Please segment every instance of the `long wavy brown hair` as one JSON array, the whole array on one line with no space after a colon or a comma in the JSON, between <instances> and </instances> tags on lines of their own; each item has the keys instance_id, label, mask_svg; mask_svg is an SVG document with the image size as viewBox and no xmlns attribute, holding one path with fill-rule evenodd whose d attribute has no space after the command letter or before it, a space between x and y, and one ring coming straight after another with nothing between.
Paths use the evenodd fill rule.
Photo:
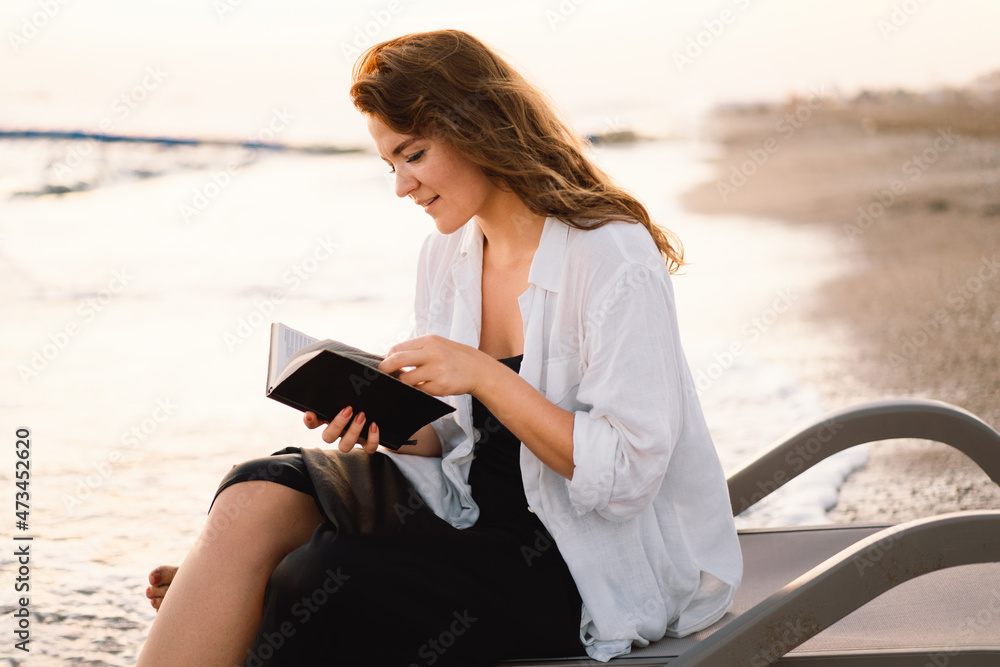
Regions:
<instances>
[{"instance_id":1,"label":"long wavy brown hair","mask_svg":"<svg viewBox=\"0 0 1000 667\"><path fill-rule=\"evenodd\" d=\"M496 186L514 192L534 214L557 218L575 228L592 229L616 220L640 223L648 229L671 272L683 265L683 249L676 235L652 222L646 207L588 160L583 143L560 117L547 97L477 38L456 29L406 35L371 47L356 61L350 93L354 104L362 113L376 117L396 134L441 138L479 167Z\"/></svg>"}]
</instances>

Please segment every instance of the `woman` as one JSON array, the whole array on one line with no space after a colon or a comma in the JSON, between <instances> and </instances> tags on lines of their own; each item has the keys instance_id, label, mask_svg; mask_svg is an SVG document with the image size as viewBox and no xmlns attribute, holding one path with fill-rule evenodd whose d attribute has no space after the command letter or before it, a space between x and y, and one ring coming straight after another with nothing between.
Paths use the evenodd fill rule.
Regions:
<instances>
[{"instance_id":1,"label":"woman","mask_svg":"<svg viewBox=\"0 0 1000 667\"><path fill-rule=\"evenodd\" d=\"M205 530L177 573L171 567L154 570L148 594L159 609L139 664L486 664L502 658L583 654L605 661L668 634L679 637L709 625L725 613L741 575L741 563L726 486L680 345L669 273L683 261L676 240L652 223L644 207L593 166L545 98L480 41L456 30L402 36L369 49L355 67L352 99L367 121L378 152L394 174L396 194L423 207L438 228L422 247L418 272L415 337L392 347L379 368L455 405L457 411L416 433L416 444L394 453L378 449L377 423L359 440L366 419L348 406L321 431L325 443L339 442L337 451L294 449L235 467L220 487ZM305 413L308 428L321 427L314 414Z\"/></svg>"}]
</instances>

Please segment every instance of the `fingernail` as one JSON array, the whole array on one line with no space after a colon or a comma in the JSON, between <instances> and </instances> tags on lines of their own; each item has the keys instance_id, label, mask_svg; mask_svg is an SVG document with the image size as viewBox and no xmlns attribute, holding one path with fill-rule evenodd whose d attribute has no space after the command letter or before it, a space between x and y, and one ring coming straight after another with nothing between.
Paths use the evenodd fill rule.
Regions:
<instances>
[{"instance_id":1,"label":"fingernail","mask_svg":"<svg viewBox=\"0 0 1000 667\"><path fill-rule=\"evenodd\" d=\"M372 423L369 428L369 433L372 434L377 434L378 432L378 428L376 424Z\"/></svg>"},{"instance_id":2,"label":"fingernail","mask_svg":"<svg viewBox=\"0 0 1000 667\"><path fill-rule=\"evenodd\" d=\"M338 416L343 417L348 417L352 410L352 406L347 406L349 407L344 408Z\"/></svg>"},{"instance_id":3,"label":"fingernail","mask_svg":"<svg viewBox=\"0 0 1000 667\"><path fill-rule=\"evenodd\" d=\"M359 413L355 419L356 424L363 424L364 422L364 413L362 412L360 413Z\"/></svg>"}]
</instances>

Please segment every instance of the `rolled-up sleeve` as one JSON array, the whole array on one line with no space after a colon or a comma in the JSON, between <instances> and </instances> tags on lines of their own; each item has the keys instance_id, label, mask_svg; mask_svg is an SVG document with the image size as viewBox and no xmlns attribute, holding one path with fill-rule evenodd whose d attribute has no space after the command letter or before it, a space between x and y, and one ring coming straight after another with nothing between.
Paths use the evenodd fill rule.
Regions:
<instances>
[{"instance_id":1,"label":"rolled-up sleeve","mask_svg":"<svg viewBox=\"0 0 1000 667\"><path fill-rule=\"evenodd\" d=\"M569 497L578 514L594 511L611 520L626 520L647 508L660 489L681 425L683 410L679 348L673 314L673 296L667 271L634 263L626 267L601 298L587 305L581 346L583 371L576 397L577 402L590 408L575 411L573 437L574 472L569 484Z\"/></svg>"}]
</instances>

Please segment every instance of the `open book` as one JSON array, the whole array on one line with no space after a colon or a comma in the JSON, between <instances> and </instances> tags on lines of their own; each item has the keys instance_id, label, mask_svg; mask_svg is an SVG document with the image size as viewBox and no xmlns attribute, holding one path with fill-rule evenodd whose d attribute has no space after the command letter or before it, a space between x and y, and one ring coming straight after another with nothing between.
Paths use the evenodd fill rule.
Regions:
<instances>
[{"instance_id":1,"label":"open book","mask_svg":"<svg viewBox=\"0 0 1000 667\"><path fill-rule=\"evenodd\" d=\"M279 323L272 323L266 396L302 411L313 411L321 421L331 421L344 407L352 406L354 416L364 411L366 422L361 433L362 438L367 437L369 424L375 422L379 428L379 443L391 449L414 443L408 439L422 427L455 410L450 405L377 369L381 357L333 340L318 340Z\"/></svg>"}]
</instances>

